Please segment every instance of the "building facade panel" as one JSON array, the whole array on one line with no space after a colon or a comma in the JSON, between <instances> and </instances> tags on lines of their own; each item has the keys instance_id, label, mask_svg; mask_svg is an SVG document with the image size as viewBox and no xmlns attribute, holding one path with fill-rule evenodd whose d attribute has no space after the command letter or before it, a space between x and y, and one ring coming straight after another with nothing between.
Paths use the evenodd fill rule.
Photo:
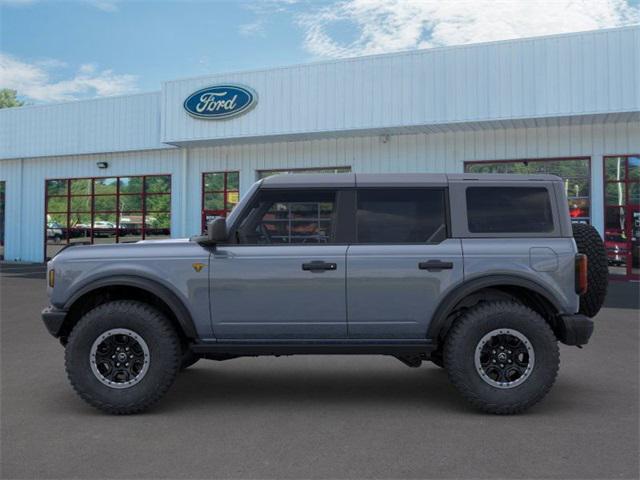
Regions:
<instances>
[{"instance_id":1,"label":"building facade panel","mask_svg":"<svg viewBox=\"0 0 640 480\"><path fill-rule=\"evenodd\" d=\"M638 110L636 28L622 29L501 42L350 59L269 70L217 75L167 82L163 85L162 98L164 112L161 137L163 142L177 144L206 140L210 141L288 135L430 125L488 122L508 119L561 117L589 114L602 114ZM259 92L259 100L252 113L221 122L195 122L182 108L182 101L191 93L207 86L227 83L247 84Z\"/></svg>"},{"instance_id":2,"label":"building facade panel","mask_svg":"<svg viewBox=\"0 0 640 480\"><path fill-rule=\"evenodd\" d=\"M602 157L606 155L621 154L635 154L640 151L640 122L629 123L491 130L326 139L149 151L13 161L0 163L0 180L6 180L6 221L20 228L7 228L5 258L32 261L43 261L44 215L44 184L46 179L170 174L172 179L171 214L172 237L195 235L201 231L202 187L202 172L240 171L240 195L257 179L258 171L287 169L348 167L355 173L416 172L463 172L465 162L475 161L586 157L591 159L591 216L593 224L603 233ZM108 162L108 169L99 169L96 162Z\"/></svg>"},{"instance_id":3,"label":"building facade panel","mask_svg":"<svg viewBox=\"0 0 640 480\"><path fill-rule=\"evenodd\" d=\"M160 94L155 92L143 94L47 105L30 106L3 110L0 115L0 158L25 158L41 156L70 155L116 151L130 151L148 149L171 148L160 142Z\"/></svg>"}]
</instances>

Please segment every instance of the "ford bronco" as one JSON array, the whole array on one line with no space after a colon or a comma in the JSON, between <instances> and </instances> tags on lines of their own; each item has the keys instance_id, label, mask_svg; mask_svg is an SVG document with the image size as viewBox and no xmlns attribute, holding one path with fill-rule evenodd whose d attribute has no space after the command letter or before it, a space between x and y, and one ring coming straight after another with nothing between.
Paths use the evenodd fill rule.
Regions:
<instances>
[{"instance_id":1,"label":"ford bronco","mask_svg":"<svg viewBox=\"0 0 640 480\"><path fill-rule=\"evenodd\" d=\"M580 346L587 343L593 331L593 318L601 307L607 290L607 255L599 234L591 226L571 223L562 179L547 175L392 174L278 175L256 182L227 218L218 217L208 224L206 234L191 238L65 248L48 263L47 280L51 305L42 313L47 330L65 346L66 369L72 386L87 403L114 415L141 412L162 398L180 371L201 359L226 360L244 356L307 354L379 354L393 356L412 368L427 360L446 370L451 382L472 405L486 412L505 414L522 412L542 399L554 384L559 366L559 343Z\"/></svg>"}]
</instances>

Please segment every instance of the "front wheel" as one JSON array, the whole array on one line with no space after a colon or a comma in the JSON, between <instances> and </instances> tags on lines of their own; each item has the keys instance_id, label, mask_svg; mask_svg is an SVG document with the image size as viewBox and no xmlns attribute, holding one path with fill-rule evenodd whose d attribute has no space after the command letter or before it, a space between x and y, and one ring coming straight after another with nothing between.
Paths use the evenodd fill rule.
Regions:
<instances>
[{"instance_id":1,"label":"front wheel","mask_svg":"<svg viewBox=\"0 0 640 480\"><path fill-rule=\"evenodd\" d=\"M159 400L166 392L174 381L180 365L181 353L179 338L172 324L160 311L145 303L127 300L109 302L98 306L84 315L74 327L68 339L65 352L65 361L67 374L72 385L81 398L94 407L112 414L128 414L142 412Z\"/></svg>"},{"instance_id":2,"label":"front wheel","mask_svg":"<svg viewBox=\"0 0 640 480\"><path fill-rule=\"evenodd\" d=\"M451 382L472 405L488 413L503 414L520 413L537 403L549 392L556 378L559 366L559 352L556 338L550 327L540 315L520 303L509 301L500 301L481 304L469 310L454 324L446 338L444 349L444 364Z\"/></svg>"}]
</instances>

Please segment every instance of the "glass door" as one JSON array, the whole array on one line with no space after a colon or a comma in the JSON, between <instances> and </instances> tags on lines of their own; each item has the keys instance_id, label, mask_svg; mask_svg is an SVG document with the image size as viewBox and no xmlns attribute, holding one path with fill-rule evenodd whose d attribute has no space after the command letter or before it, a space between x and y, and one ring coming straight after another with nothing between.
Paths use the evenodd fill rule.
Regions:
<instances>
[{"instance_id":1,"label":"glass door","mask_svg":"<svg viewBox=\"0 0 640 480\"><path fill-rule=\"evenodd\" d=\"M229 171L227 172L206 172L202 174L202 231L205 232L207 223L217 216L226 217L239 201L239 172L235 171Z\"/></svg>"},{"instance_id":2,"label":"glass door","mask_svg":"<svg viewBox=\"0 0 640 480\"><path fill-rule=\"evenodd\" d=\"M5 226L5 182L0 180L0 260L4 260L4 248Z\"/></svg>"},{"instance_id":3,"label":"glass door","mask_svg":"<svg viewBox=\"0 0 640 480\"><path fill-rule=\"evenodd\" d=\"M610 156L604 158L605 228L605 244L607 251L610 274L614 277L625 279L640 279L640 155L631 156Z\"/></svg>"}]
</instances>

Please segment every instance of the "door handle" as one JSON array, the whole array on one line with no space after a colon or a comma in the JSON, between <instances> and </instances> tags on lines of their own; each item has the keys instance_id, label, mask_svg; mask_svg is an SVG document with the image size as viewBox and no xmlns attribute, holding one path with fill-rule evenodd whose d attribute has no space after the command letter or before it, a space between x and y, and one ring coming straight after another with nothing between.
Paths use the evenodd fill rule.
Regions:
<instances>
[{"instance_id":1,"label":"door handle","mask_svg":"<svg viewBox=\"0 0 640 480\"><path fill-rule=\"evenodd\" d=\"M453 262L446 262L438 260L430 260L425 262L420 262L418 265L420 270L426 270L436 272L447 269L453 269Z\"/></svg>"},{"instance_id":2,"label":"door handle","mask_svg":"<svg viewBox=\"0 0 640 480\"><path fill-rule=\"evenodd\" d=\"M317 272L329 271L333 271L337 269L337 263L330 263L322 261L312 261L310 262L302 264L302 270L306 271Z\"/></svg>"}]
</instances>

